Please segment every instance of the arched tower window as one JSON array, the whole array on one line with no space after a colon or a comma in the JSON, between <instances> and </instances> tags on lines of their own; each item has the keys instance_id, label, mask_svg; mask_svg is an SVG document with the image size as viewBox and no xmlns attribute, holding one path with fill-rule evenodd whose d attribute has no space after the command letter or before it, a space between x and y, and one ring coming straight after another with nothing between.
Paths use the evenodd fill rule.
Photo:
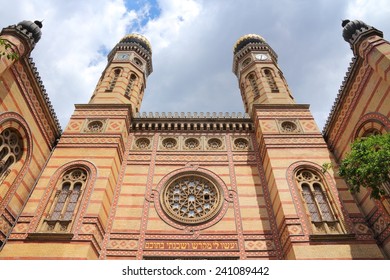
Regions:
<instances>
[{"instance_id":1,"label":"arched tower window","mask_svg":"<svg viewBox=\"0 0 390 280\"><path fill-rule=\"evenodd\" d=\"M130 78L127 86L125 92L125 96L130 96L131 91L137 79L137 77L133 72L130 76Z\"/></svg>"},{"instance_id":2,"label":"arched tower window","mask_svg":"<svg viewBox=\"0 0 390 280\"><path fill-rule=\"evenodd\" d=\"M339 234L343 232L342 228L334 210L331 205L330 200L327 194L327 189L325 184L319 173L308 169L301 169L296 172L295 177L298 186L304 203L312 225L313 233L316 234Z\"/></svg>"},{"instance_id":3,"label":"arched tower window","mask_svg":"<svg viewBox=\"0 0 390 280\"><path fill-rule=\"evenodd\" d=\"M0 182L10 171L10 167L19 160L21 159L23 152L23 143L22 138L19 133L19 132L11 128L6 128L0 135Z\"/></svg>"},{"instance_id":4,"label":"arched tower window","mask_svg":"<svg viewBox=\"0 0 390 280\"><path fill-rule=\"evenodd\" d=\"M114 74L111 80L109 87L106 91L111 91L109 92L113 91L114 88L116 84L118 78L121 72L121 69L119 68L117 68L113 70Z\"/></svg>"},{"instance_id":5,"label":"arched tower window","mask_svg":"<svg viewBox=\"0 0 390 280\"><path fill-rule=\"evenodd\" d=\"M279 92L279 90L277 86L274 78L273 75L272 71L269 69L264 69L263 73L264 73L265 76L269 86L272 92Z\"/></svg>"},{"instance_id":6,"label":"arched tower window","mask_svg":"<svg viewBox=\"0 0 390 280\"><path fill-rule=\"evenodd\" d=\"M84 189L87 181L87 173L84 169L80 168L73 168L64 173L59 183L57 190L55 194L54 200L50 209L44 225L46 231L65 232L70 229L69 225L70 225L72 221L76 211L79 200Z\"/></svg>"},{"instance_id":7,"label":"arched tower window","mask_svg":"<svg viewBox=\"0 0 390 280\"><path fill-rule=\"evenodd\" d=\"M252 91L254 95L254 96L258 96L260 94L256 81L255 75L252 73L248 75L248 79L250 83Z\"/></svg>"}]
</instances>

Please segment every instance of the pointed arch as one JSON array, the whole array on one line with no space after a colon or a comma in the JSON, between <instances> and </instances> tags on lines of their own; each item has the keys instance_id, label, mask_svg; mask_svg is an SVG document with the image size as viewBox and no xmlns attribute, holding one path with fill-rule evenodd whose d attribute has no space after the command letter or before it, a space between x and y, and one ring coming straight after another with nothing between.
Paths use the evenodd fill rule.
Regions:
<instances>
[{"instance_id":1,"label":"pointed arch","mask_svg":"<svg viewBox=\"0 0 390 280\"><path fill-rule=\"evenodd\" d=\"M28 125L22 116L14 112L6 112L0 114L0 123L1 147L0 152L3 156L0 160L3 160L2 171L0 175L0 196L4 198L0 200L0 215L15 194L17 190L28 170L31 161L33 148L32 135Z\"/></svg>"},{"instance_id":2,"label":"pointed arch","mask_svg":"<svg viewBox=\"0 0 390 280\"><path fill-rule=\"evenodd\" d=\"M291 194L293 198L295 207L301 222L304 233L312 238L317 238L316 236L345 234L353 228L352 223L338 196L336 186L328 172L323 173L320 165L310 162L302 161L292 164L287 170L287 176Z\"/></svg>"},{"instance_id":3,"label":"pointed arch","mask_svg":"<svg viewBox=\"0 0 390 280\"><path fill-rule=\"evenodd\" d=\"M370 134L382 134L390 132L390 120L385 116L377 112L372 112L366 114L360 118L360 119L355 126L353 136L354 137L350 140L353 141L358 138L362 137L367 136Z\"/></svg>"},{"instance_id":4,"label":"pointed arch","mask_svg":"<svg viewBox=\"0 0 390 280\"><path fill-rule=\"evenodd\" d=\"M111 92L112 92L115 87L117 80L121 74L121 73L123 70L123 68L121 67L116 67L112 69L110 75L111 78L109 86L106 91Z\"/></svg>"},{"instance_id":5,"label":"pointed arch","mask_svg":"<svg viewBox=\"0 0 390 280\"><path fill-rule=\"evenodd\" d=\"M279 92L279 90L275 81L274 76L275 78L275 74L273 70L273 69L266 67L267 68L262 68L262 70L263 74L266 79L269 86L271 90L271 92Z\"/></svg>"},{"instance_id":6,"label":"pointed arch","mask_svg":"<svg viewBox=\"0 0 390 280\"><path fill-rule=\"evenodd\" d=\"M133 72L131 72L129 77L129 81L125 90L125 96L129 97L133 88L135 85L138 79L138 76Z\"/></svg>"},{"instance_id":7,"label":"pointed arch","mask_svg":"<svg viewBox=\"0 0 390 280\"><path fill-rule=\"evenodd\" d=\"M68 163L58 168L53 175L42 197L37 210L36 215L30 225L28 233L33 233L36 231L46 233L70 233L77 234L82 223L82 218L85 214L86 209L96 180L97 173L97 169L93 163L83 160Z\"/></svg>"},{"instance_id":8,"label":"pointed arch","mask_svg":"<svg viewBox=\"0 0 390 280\"><path fill-rule=\"evenodd\" d=\"M255 98L256 97L260 95L260 92L257 83L256 79L257 81L256 73L253 71L246 76L246 78L250 85L252 92Z\"/></svg>"}]
</instances>

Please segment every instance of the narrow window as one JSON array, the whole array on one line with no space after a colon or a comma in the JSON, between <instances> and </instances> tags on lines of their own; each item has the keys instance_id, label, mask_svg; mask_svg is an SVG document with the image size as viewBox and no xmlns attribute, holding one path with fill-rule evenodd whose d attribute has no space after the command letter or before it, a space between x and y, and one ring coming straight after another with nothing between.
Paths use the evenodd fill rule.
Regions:
<instances>
[{"instance_id":1,"label":"narrow window","mask_svg":"<svg viewBox=\"0 0 390 280\"><path fill-rule=\"evenodd\" d=\"M87 177L86 171L80 168L74 168L65 173L62 178L58 189L55 195L54 201L49 213L45 221L47 231L52 231L61 232L68 231L71 223L75 214L75 211L79 202L79 198L86 183Z\"/></svg>"},{"instance_id":2,"label":"narrow window","mask_svg":"<svg viewBox=\"0 0 390 280\"><path fill-rule=\"evenodd\" d=\"M121 71L120 69L115 69L114 71L114 75L111 80L109 87L106 91L112 92L116 84L116 83Z\"/></svg>"},{"instance_id":3,"label":"narrow window","mask_svg":"<svg viewBox=\"0 0 390 280\"><path fill-rule=\"evenodd\" d=\"M311 221L313 232L315 234L338 234L343 232L339 221L336 219L335 212L331 205L326 193L326 186L318 173L307 169L301 169L296 174L295 178L300 189L302 197Z\"/></svg>"},{"instance_id":4,"label":"narrow window","mask_svg":"<svg viewBox=\"0 0 390 280\"><path fill-rule=\"evenodd\" d=\"M252 91L254 95L254 96L258 96L260 94L256 81L255 76L254 74L250 74L248 77L248 79L250 83Z\"/></svg>"},{"instance_id":5,"label":"narrow window","mask_svg":"<svg viewBox=\"0 0 390 280\"><path fill-rule=\"evenodd\" d=\"M137 78L138 77L134 74L131 74L130 77L128 84L125 91L125 96L130 96L130 94L134 86L135 82Z\"/></svg>"},{"instance_id":6,"label":"narrow window","mask_svg":"<svg viewBox=\"0 0 390 280\"><path fill-rule=\"evenodd\" d=\"M264 74L271 90L273 92L279 92L279 90L277 86L272 73L271 70L267 69L265 69L264 72Z\"/></svg>"},{"instance_id":7,"label":"narrow window","mask_svg":"<svg viewBox=\"0 0 390 280\"><path fill-rule=\"evenodd\" d=\"M0 183L8 175L11 169L11 166L21 159L23 152L23 145L22 138L19 133L15 130L11 128L6 128L0 135Z\"/></svg>"}]
</instances>

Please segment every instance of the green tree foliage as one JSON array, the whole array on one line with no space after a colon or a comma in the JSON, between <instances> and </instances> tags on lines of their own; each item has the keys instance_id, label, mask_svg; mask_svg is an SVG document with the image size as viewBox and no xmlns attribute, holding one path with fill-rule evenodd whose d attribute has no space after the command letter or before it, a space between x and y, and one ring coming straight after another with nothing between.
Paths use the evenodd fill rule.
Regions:
<instances>
[{"instance_id":1,"label":"green tree foliage","mask_svg":"<svg viewBox=\"0 0 390 280\"><path fill-rule=\"evenodd\" d=\"M352 144L351 150L342 162L339 168L339 175L343 177L350 186L350 191L353 193L360 192L360 186L371 190L370 198L379 199L385 194L383 187L384 184L390 184L390 133L382 135L373 135L368 137L355 140Z\"/></svg>"},{"instance_id":2,"label":"green tree foliage","mask_svg":"<svg viewBox=\"0 0 390 280\"><path fill-rule=\"evenodd\" d=\"M14 60L18 59L18 54L15 52L6 52L7 49L11 48L11 44L6 40L0 38L0 45L0 49L2 49L1 47L4 46L4 51L2 51L0 50L0 59L2 56L6 56L8 59L12 60Z\"/></svg>"}]
</instances>

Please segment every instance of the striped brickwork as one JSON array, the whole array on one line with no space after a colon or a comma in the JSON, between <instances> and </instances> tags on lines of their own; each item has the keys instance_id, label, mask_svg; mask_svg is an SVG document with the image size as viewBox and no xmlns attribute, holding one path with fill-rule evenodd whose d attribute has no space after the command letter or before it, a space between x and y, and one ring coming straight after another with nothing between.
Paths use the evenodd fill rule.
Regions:
<instances>
[{"instance_id":1,"label":"striped brickwork","mask_svg":"<svg viewBox=\"0 0 390 280\"><path fill-rule=\"evenodd\" d=\"M4 242L9 235L30 194L41 171L45 167L46 161L49 156L56 139L60 132L58 127L53 119L43 94L40 86L35 79L37 74L29 61L22 57L17 61L7 61L8 65L0 75L0 132L8 128L12 128L18 131L23 140L23 153L22 158L15 164L11 166L10 173L1 181L0 196L0 245Z\"/></svg>"},{"instance_id":2,"label":"striped brickwork","mask_svg":"<svg viewBox=\"0 0 390 280\"><path fill-rule=\"evenodd\" d=\"M336 102L329 122L325 131L325 136L330 147L334 153L337 161L343 159L350 149L350 145L355 139L364 135L364 132L374 129L383 134L390 132L390 105L389 101L390 95L390 44L386 41L378 36L370 36L360 43L359 54L352 65L345 81L344 87L340 90L340 96ZM355 218L361 220L366 219L376 239L388 256L390 255L390 202L389 198L385 198L381 201L374 201L364 189L361 192L355 195L359 207L363 210L364 216Z\"/></svg>"},{"instance_id":3,"label":"striped brickwork","mask_svg":"<svg viewBox=\"0 0 390 280\"><path fill-rule=\"evenodd\" d=\"M277 106L265 105L257 105L256 110L256 135L260 145L260 156L262 160L273 212L275 216L278 235L280 240L284 256L289 259L307 259L326 258L328 248L326 244L330 241L340 245L333 253L329 258L347 259L352 258L382 258L382 254L378 249L363 220L361 214L350 193L346 191L345 183L331 171L325 173L323 178L327 185L327 195L344 230L342 233L333 235L328 234L325 240L317 240L313 243L316 234L312 230L311 222L307 219L310 215L303 204L303 200L294 180L294 172L300 167L310 168L322 174L321 167L323 163L334 162L333 156L329 152L325 143L306 105L281 105ZM285 120L296 124L296 131L284 131L282 124ZM359 256L359 249L353 250L353 254L347 248L356 248L367 245L367 250ZM303 246L317 246L315 251L299 249ZM362 230L355 230L360 226Z\"/></svg>"}]
</instances>

